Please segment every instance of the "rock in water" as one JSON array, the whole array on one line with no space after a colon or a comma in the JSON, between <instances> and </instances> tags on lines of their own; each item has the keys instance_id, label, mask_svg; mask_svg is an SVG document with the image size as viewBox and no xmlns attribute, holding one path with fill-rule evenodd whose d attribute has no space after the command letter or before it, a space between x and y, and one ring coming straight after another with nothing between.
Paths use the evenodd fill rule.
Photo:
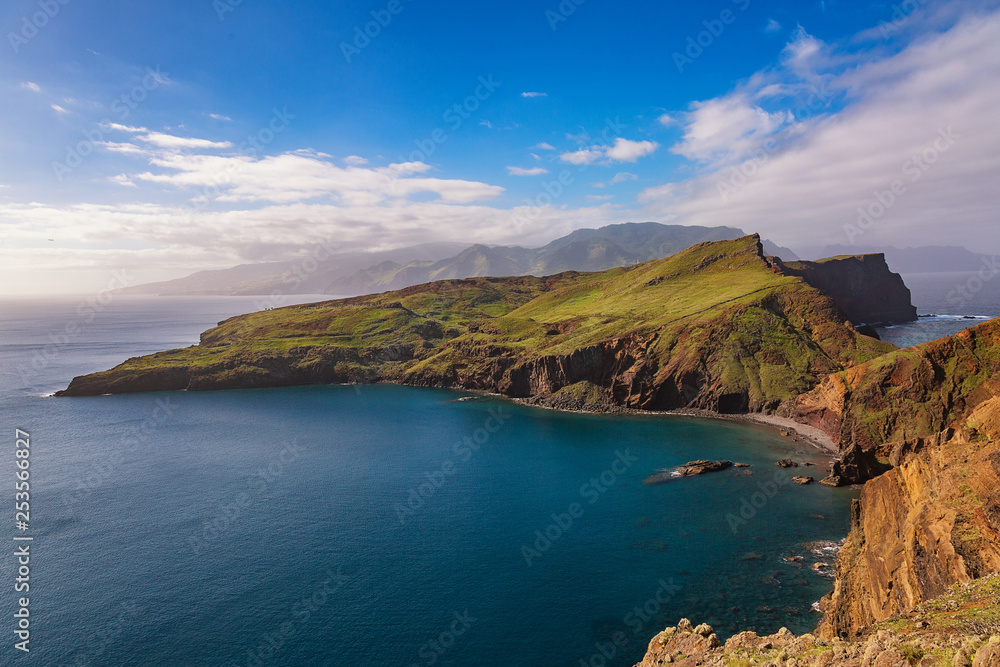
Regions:
<instances>
[{"instance_id":1,"label":"rock in water","mask_svg":"<svg viewBox=\"0 0 1000 667\"><path fill-rule=\"evenodd\" d=\"M647 477L642 483L647 486L654 486L661 485L679 477L698 475L725 470L734 464L730 461L719 461L700 460L689 462L674 469L663 469Z\"/></svg>"}]
</instances>

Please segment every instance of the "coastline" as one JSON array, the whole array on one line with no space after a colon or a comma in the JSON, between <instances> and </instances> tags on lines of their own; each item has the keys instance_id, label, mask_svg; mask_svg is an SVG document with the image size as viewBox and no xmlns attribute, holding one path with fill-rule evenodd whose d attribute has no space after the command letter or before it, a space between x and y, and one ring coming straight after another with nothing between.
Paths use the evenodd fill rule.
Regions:
<instances>
[{"instance_id":1,"label":"coastline","mask_svg":"<svg viewBox=\"0 0 1000 667\"><path fill-rule=\"evenodd\" d=\"M609 406L605 407L588 404L587 408L559 406L532 399L512 398L496 393L462 389L483 396L506 399L525 406L582 414L606 414L652 416L674 416L704 418L755 424L783 433L793 433L793 437L812 445L832 461L840 456L840 449L830 436L818 428L788 418L760 413L724 413L698 408L680 408L672 410L641 410L619 406Z\"/></svg>"}]
</instances>

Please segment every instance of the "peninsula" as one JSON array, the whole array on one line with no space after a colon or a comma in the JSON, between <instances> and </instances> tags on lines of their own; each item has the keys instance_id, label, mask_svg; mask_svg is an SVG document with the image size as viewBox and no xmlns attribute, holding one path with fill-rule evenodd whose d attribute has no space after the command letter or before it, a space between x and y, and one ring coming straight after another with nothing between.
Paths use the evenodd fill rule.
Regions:
<instances>
[{"instance_id":1,"label":"peninsula","mask_svg":"<svg viewBox=\"0 0 1000 667\"><path fill-rule=\"evenodd\" d=\"M993 320L946 339L903 351L857 330L862 323L907 321L916 318L906 287L880 255L846 256L818 262L785 262L766 255L757 235L700 244L665 259L593 273L566 272L547 277L479 278L433 282L387 293L270 310L232 318L203 333L199 345L128 360L111 370L75 378L61 396L172 390L200 390L316 384L387 382L488 391L550 407L609 411L695 408L723 413L765 413L820 429L838 445L840 454L827 483L865 485L853 509L853 526L840 556L834 590L823 602L824 619L815 636L758 638L743 633L721 647L709 629L679 626L655 637L644 664L727 664L738 655L747 665L777 647L799 647L810 664L857 664L869 646L903 655L906 632L935 649L971 657L983 648L995 625L986 626L992 589L970 589L966 620L946 622L927 606L1000 570L1000 320Z\"/></svg>"}]
</instances>

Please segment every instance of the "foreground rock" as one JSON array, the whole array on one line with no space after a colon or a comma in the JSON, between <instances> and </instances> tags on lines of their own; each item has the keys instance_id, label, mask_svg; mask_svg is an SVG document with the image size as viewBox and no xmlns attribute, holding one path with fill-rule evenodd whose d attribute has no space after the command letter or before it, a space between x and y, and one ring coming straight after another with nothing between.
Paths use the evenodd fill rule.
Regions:
<instances>
[{"instance_id":1,"label":"foreground rock","mask_svg":"<svg viewBox=\"0 0 1000 667\"><path fill-rule=\"evenodd\" d=\"M842 455L827 483L866 483L852 510L852 529L838 558L836 587L825 604L826 616L818 632L825 637L855 638L867 634L876 623L939 596L954 583L970 581L1000 571L1000 320L992 320L945 339L895 353L829 377L816 389L792 401L796 418L824 427L840 444Z\"/></svg>"},{"instance_id":2,"label":"foreground rock","mask_svg":"<svg viewBox=\"0 0 1000 667\"><path fill-rule=\"evenodd\" d=\"M660 633L650 642L646 656L636 667L661 667L665 665L710 667L759 665L799 667L945 667L1000 667L1000 624L996 615L995 601L1000 588L1000 578L992 576L976 582L955 586L935 601L922 605L906 616L892 618L873 627L870 635L857 641L827 640L812 634L794 635L784 627L773 635L761 636L749 631L738 633L722 644L709 626L703 624L695 627L686 619Z\"/></svg>"}]
</instances>

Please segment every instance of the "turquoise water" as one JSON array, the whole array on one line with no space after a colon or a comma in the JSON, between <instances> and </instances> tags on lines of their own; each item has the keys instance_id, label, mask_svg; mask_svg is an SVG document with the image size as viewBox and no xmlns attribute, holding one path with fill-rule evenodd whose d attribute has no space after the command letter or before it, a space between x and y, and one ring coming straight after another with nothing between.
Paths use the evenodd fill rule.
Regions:
<instances>
[{"instance_id":1,"label":"turquoise water","mask_svg":"<svg viewBox=\"0 0 1000 667\"><path fill-rule=\"evenodd\" d=\"M831 581L806 567L819 559L804 543L846 536L852 491L769 483L778 458L815 459L815 453L759 426L685 418L598 416L558 413L491 399L459 402L462 392L389 386L324 387L59 399L42 396L81 372L101 368L143 351L193 343L202 329L248 303L224 299L117 301L64 343L48 337L79 317L76 302L1 304L2 426L12 453L15 426L32 436L32 663L42 665L558 665L603 664L634 664L653 635L682 616L713 623L722 635L742 628L810 630L818 620L810 605L830 589ZM746 476L740 468L647 488L641 481L654 471L698 458L725 458L752 464ZM15 595L6 584L0 597L0 619L12 619ZM14 581L14 560L3 556L0 580ZM12 641L0 646L1 663L12 664ZM12 508L11 485L5 481L0 499ZM13 476L12 455L0 474Z\"/></svg>"}]
</instances>

